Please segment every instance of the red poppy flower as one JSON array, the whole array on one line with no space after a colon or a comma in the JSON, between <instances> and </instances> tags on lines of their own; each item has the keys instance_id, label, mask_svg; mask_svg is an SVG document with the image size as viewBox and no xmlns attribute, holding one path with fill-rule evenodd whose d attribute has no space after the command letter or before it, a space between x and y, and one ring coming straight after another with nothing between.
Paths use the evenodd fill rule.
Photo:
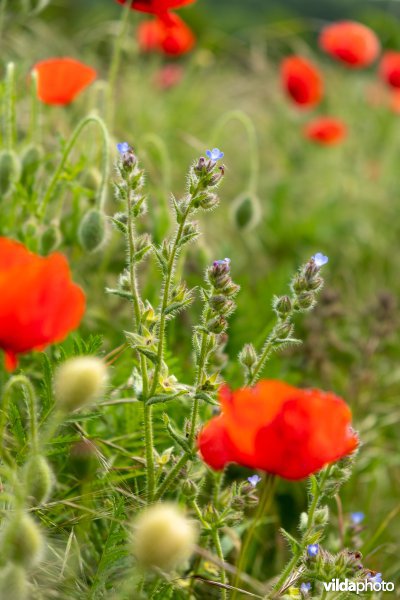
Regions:
<instances>
[{"instance_id":1,"label":"red poppy flower","mask_svg":"<svg viewBox=\"0 0 400 600\"><path fill-rule=\"evenodd\" d=\"M382 80L390 86L394 88L400 88L400 52L388 51L383 56L380 64L379 71L380 76Z\"/></svg>"},{"instance_id":2,"label":"red poppy flower","mask_svg":"<svg viewBox=\"0 0 400 600\"><path fill-rule=\"evenodd\" d=\"M220 390L220 399L222 407L222 414L212 419L199 434L198 445L204 461L215 470L221 470L228 462L235 462L253 469L259 469L292 480L302 479L318 471L325 466L353 452L358 444L358 438L351 428L351 416L350 409L343 400L331 393L317 390L304 390L293 387L283 382L265 379L252 388L243 388L233 392L225 385Z\"/></svg>"},{"instance_id":3,"label":"red poppy flower","mask_svg":"<svg viewBox=\"0 0 400 600\"><path fill-rule=\"evenodd\" d=\"M380 43L375 33L369 28L361 23L349 21L344 21L331 24L324 28L321 33L319 39L320 46L327 54L353 68L361 68L369 65L376 60L380 51Z\"/></svg>"},{"instance_id":4,"label":"red poppy flower","mask_svg":"<svg viewBox=\"0 0 400 600\"><path fill-rule=\"evenodd\" d=\"M179 16L173 13L169 13L164 15L158 15L152 20L141 23L138 29L138 38L139 46L144 52L159 51L170 56L178 56L188 52L193 48L195 41L194 34Z\"/></svg>"},{"instance_id":5,"label":"red poppy flower","mask_svg":"<svg viewBox=\"0 0 400 600\"><path fill-rule=\"evenodd\" d=\"M72 330L79 326L85 308L85 297L82 289L71 281L68 263L63 255L55 253L45 258L30 252L23 244L0 236L0 348L6 353L6 369L13 370L18 363L17 355L44 348L51 343L61 341Z\"/></svg>"},{"instance_id":6,"label":"red poppy flower","mask_svg":"<svg viewBox=\"0 0 400 600\"><path fill-rule=\"evenodd\" d=\"M172 9L176 9L194 2L194 0L118 0L116 1L123 5L130 1L131 9L154 14L161 14L166 12Z\"/></svg>"},{"instance_id":7,"label":"red poppy flower","mask_svg":"<svg viewBox=\"0 0 400 600\"><path fill-rule=\"evenodd\" d=\"M155 85L162 90L166 90L174 87L178 85L182 80L184 75L184 71L181 65L177 64L167 64L160 69L156 74L154 80Z\"/></svg>"},{"instance_id":8,"label":"red poppy flower","mask_svg":"<svg viewBox=\"0 0 400 600\"><path fill-rule=\"evenodd\" d=\"M316 67L310 61L298 56L292 56L283 60L281 66L281 79L283 88L292 100L298 105L309 108L314 106L320 102L323 94L323 80Z\"/></svg>"},{"instance_id":9,"label":"red poppy flower","mask_svg":"<svg viewBox=\"0 0 400 600\"><path fill-rule=\"evenodd\" d=\"M333 145L341 142L347 136L347 129L343 122L335 118L329 117L320 117L313 120L306 125L304 129L304 133L305 137L313 141L322 145Z\"/></svg>"},{"instance_id":10,"label":"red poppy flower","mask_svg":"<svg viewBox=\"0 0 400 600\"><path fill-rule=\"evenodd\" d=\"M59 105L66 105L72 102L79 93L95 80L96 76L96 71L92 68L72 58L64 57L66 58L53 58L39 62L32 69L37 73L38 81L38 95L40 100L46 104Z\"/></svg>"}]
</instances>

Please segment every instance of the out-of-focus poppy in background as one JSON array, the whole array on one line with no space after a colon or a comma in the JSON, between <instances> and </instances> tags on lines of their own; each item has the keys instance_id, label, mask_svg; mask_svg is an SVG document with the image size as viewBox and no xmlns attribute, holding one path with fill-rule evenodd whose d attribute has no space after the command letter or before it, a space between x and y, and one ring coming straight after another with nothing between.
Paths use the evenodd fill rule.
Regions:
<instances>
[{"instance_id":1,"label":"out-of-focus poppy in background","mask_svg":"<svg viewBox=\"0 0 400 600\"><path fill-rule=\"evenodd\" d=\"M304 136L310 140L321 145L334 145L339 143L347 136L347 126L340 120L333 117L318 117L305 125L304 130Z\"/></svg>"},{"instance_id":2,"label":"out-of-focus poppy in background","mask_svg":"<svg viewBox=\"0 0 400 600\"><path fill-rule=\"evenodd\" d=\"M315 106L321 101L323 94L323 80L318 70L311 61L299 56L289 56L282 61L281 66L281 79L282 87L293 102L303 108L310 108Z\"/></svg>"},{"instance_id":3,"label":"out-of-focus poppy in background","mask_svg":"<svg viewBox=\"0 0 400 600\"><path fill-rule=\"evenodd\" d=\"M97 75L95 70L91 67L75 59L67 57L61 58L52 58L36 63L32 70L37 73L38 96L41 101L47 104L60 105L66 105L70 103L89 85L95 80Z\"/></svg>"},{"instance_id":4,"label":"out-of-focus poppy in background","mask_svg":"<svg viewBox=\"0 0 400 600\"><path fill-rule=\"evenodd\" d=\"M351 21L343 21L334 23L323 28L319 38L319 43L322 50L337 60L352 68L361 68L371 65L378 58L380 51L380 43L378 38L374 32L368 27L360 23Z\"/></svg>"}]
</instances>

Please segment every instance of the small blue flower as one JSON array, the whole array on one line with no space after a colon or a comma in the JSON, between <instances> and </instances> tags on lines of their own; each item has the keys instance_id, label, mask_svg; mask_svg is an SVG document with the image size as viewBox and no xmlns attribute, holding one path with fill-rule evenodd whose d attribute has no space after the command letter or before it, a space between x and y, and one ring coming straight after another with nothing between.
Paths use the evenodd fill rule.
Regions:
<instances>
[{"instance_id":1,"label":"small blue flower","mask_svg":"<svg viewBox=\"0 0 400 600\"><path fill-rule=\"evenodd\" d=\"M250 484L254 489L261 480L261 478L259 475L255 474L247 478L247 480Z\"/></svg>"},{"instance_id":2,"label":"small blue flower","mask_svg":"<svg viewBox=\"0 0 400 600\"><path fill-rule=\"evenodd\" d=\"M317 267L321 267L328 263L329 259L328 257L319 252L320 253L316 253L312 258L314 260L315 264Z\"/></svg>"},{"instance_id":3,"label":"small blue flower","mask_svg":"<svg viewBox=\"0 0 400 600\"><path fill-rule=\"evenodd\" d=\"M319 545L317 544L311 544L307 546L307 552L310 557L316 557L319 551Z\"/></svg>"},{"instance_id":4,"label":"small blue flower","mask_svg":"<svg viewBox=\"0 0 400 600\"><path fill-rule=\"evenodd\" d=\"M230 258L224 258L226 259L217 260L213 262L213 265L216 266L221 265L225 265L229 266L231 261Z\"/></svg>"},{"instance_id":5,"label":"small blue flower","mask_svg":"<svg viewBox=\"0 0 400 600\"><path fill-rule=\"evenodd\" d=\"M304 594L307 595L311 588L311 583L309 582L305 583L303 582L300 587L300 591Z\"/></svg>"},{"instance_id":6,"label":"small blue flower","mask_svg":"<svg viewBox=\"0 0 400 600\"><path fill-rule=\"evenodd\" d=\"M377 583L382 583L382 574L380 573L378 573L374 576L373 577L370 573L368 576L368 580L372 583L374 584Z\"/></svg>"},{"instance_id":7,"label":"small blue flower","mask_svg":"<svg viewBox=\"0 0 400 600\"><path fill-rule=\"evenodd\" d=\"M224 152L220 151L220 149L218 148L213 148L212 150L208 150L206 151L206 155L212 162L216 162L224 157Z\"/></svg>"},{"instance_id":8,"label":"small blue flower","mask_svg":"<svg viewBox=\"0 0 400 600\"><path fill-rule=\"evenodd\" d=\"M364 512L358 511L357 512L353 512L350 514L351 520L353 524L358 525L364 520L365 516Z\"/></svg>"},{"instance_id":9,"label":"small blue flower","mask_svg":"<svg viewBox=\"0 0 400 600\"><path fill-rule=\"evenodd\" d=\"M130 146L127 142L117 143L117 149L120 154L124 154L130 151Z\"/></svg>"}]
</instances>

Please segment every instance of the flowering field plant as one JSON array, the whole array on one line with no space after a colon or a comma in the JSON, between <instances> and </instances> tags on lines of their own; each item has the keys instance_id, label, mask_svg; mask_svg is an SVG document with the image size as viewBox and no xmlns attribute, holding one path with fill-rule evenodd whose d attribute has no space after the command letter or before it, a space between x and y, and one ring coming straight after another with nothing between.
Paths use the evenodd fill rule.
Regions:
<instances>
[{"instance_id":1,"label":"flowering field plant","mask_svg":"<svg viewBox=\"0 0 400 600\"><path fill-rule=\"evenodd\" d=\"M278 122L285 101L297 112L289 129L301 137L305 150L291 149L288 179L267 187L261 136L248 113L235 107L216 113L209 130L195 137L185 121L207 120L213 102L184 107L179 91L192 63L198 67L208 57L190 58L202 35L190 22L191 11L200 10L201 0L116 0L119 20L109 43L104 77L90 52L85 59L42 54L27 71L21 57L6 61L1 89L3 134L0 161L1 218L0 223L0 478L0 599L206 599L351 598L355 589L360 596L379 599L382 589L393 592L395 546L389 530L400 510L396 503L378 509L381 520L366 536L368 519L373 519L369 488L376 479L396 496L397 474L390 483L375 436L397 423L396 411L372 410L371 388L390 399L398 379L396 373L381 383L398 355L392 337L397 312L391 294L380 293L375 304L356 312L360 265L366 262L380 270L393 268L385 245L375 264L368 248L343 252L336 239L352 237L332 204L332 223L310 202L317 166L326 170L326 207L334 186L330 164L313 152L338 152L352 134L352 122L325 113L323 101L329 90L329 78L313 58L288 52L275 67L279 97ZM324 26L319 34L319 50L352 72L372 65L381 53L381 43L372 29L358 22L344 21ZM1 4L1 20L6 42L18 52L16 38L35 47L35 24L45 27L48 2L21 2L16 23L6 1ZM124 95L132 92L124 77L135 60L155 72L139 106L131 108ZM310 193L284 219L280 213L287 194L300 198L291 170L298 160ZM393 50L384 53L377 73L383 85L398 88L398 54ZM354 304L347 308L353 320L343 323L345 313L334 288L341 289L340 268ZM169 136L157 131L157 104L168 116ZM265 185L279 200L269 209L259 190ZM235 144L237 125L244 131L248 149ZM385 229L394 216L389 212L374 224ZM391 429L381 443L396 447ZM396 466L396 453L388 451L388 463ZM149 53L166 62L150 64ZM129 35L135 33L135 48L129 48ZM355 223L350 233L363 238Z\"/></svg>"}]
</instances>

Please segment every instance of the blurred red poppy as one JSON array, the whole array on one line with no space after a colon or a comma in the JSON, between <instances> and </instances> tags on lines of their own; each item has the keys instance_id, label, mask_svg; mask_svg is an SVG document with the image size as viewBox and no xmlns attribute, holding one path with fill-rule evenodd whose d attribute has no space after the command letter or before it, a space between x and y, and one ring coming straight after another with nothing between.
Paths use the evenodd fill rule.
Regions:
<instances>
[{"instance_id":1,"label":"blurred red poppy","mask_svg":"<svg viewBox=\"0 0 400 600\"><path fill-rule=\"evenodd\" d=\"M390 51L384 52L379 68L379 73L381 78L385 83L394 88L400 88L400 52Z\"/></svg>"},{"instance_id":2,"label":"blurred red poppy","mask_svg":"<svg viewBox=\"0 0 400 600\"><path fill-rule=\"evenodd\" d=\"M158 51L170 56L178 56L188 52L192 49L195 43L195 37L192 31L179 16L173 13L169 13L164 15L158 15L153 19L140 24L138 30L138 42L141 50L147 52L154 51Z\"/></svg>"},{"instance_id":3,"label":"blurred red poppy","mask_svg":"<svg viewBox=\"0 0 400 600\"><path fill-rule=\"evenodd\" d=\"M26 353L32 350L41 350L51 343L61 341L72 330L78 327L85 310L85 296L81 288L72 282L67 261L63 255L56 253L44 258L29 251L23 244L0 236L0 348L6 353L6 369L13 370L17 365L17 355Z\"/></svg>"},{"instance_id":4,"label":"blurred red poppy","mask_svg":"<svg viewBox=\"0 0 400 600\"><path fill-rule=\"evenodd\" d=\"M243 388L232 392L226 385L220 389L220 399L222 407L222 414L212 419L199 434L198 445L204 461L215 470L223 469L227 463L233 462L255 469L259 469L292 480L302 479L318 471L325 466L351 453L357 448L358 438L351 428L351 411L343 400L331 393L317 390L304 390L293 387L283 382L265 379L252 388Z\"/></svg>"},{"instance_id":5,"label":"blurred red poppy","mask_svg":"<svg viewBox=\"0 0 400 600\"><path fill-rule=\"evenodd\" d=\"M319 103L323 94L323 80L317 68L307 59L297 56L290 56L282 61L281 66L281 80L283 88L289 96L296 104L306 108L311 108Z\"/></svg>"},{"instance_id":6,"label":"blurred red poppy","mask_svg":"<svg viewBox=\"0 0 400 600\"><path fill-rule=\"evenodd\" d=\"M163 90L167 90L176 86L180 83L184 75L184 71L181 65L177 64L167 64L160 69L156 74L154 80L155 85L159 88Z\"/></svg>"},{"instance_id":7,"label":"blurred red poppy","mask_svg":"<svg viewBox=\"0 0 400 600\"><path fill-rule=\"evenodd\" d=\"M76 97L82 91L96 79L96 71L92 68L72 58L64 57L66 58L52 58L36 63L32 70L37 73L38 81L38 96L41 101L47 104L58 105L66 105L72 102Z\"/></svg>"},{"instance_id":8,"label":"blurred red poppy","mask_svg":"<svg viewBox=\"0 0 400 600\"><path fill-rule=\"evenodd\" d=\"M320 46L327 54L353 68L360 68L368 66L377 59L380 51L380 43L378 38L374 32L369 28L361 23L350 21L342 21L326 26L322 31L319 38L319 42Z\"/></svg>"},{"instance_id":9,"label":"blurred red poppy","mask_svg":"<svg viewBox=\"0 0 400 600\"><path fill-rule=\"evenodd\" d=\"M123 5L128 4L126 3L130 1L131 9L154 14L161 14L173 9L179 8L192 3L196 0L117 0L117 2Z\"/></svg>"},{"instance_id":10,"label":"blurred red poppy","mask_svg":"<svg viewBox=\"0 0 400 600\"><path fill-rule=\"evenodd\" d=\"M333 145L342 141L347 136L347 129L344 123L338 119L331 117L318 117L307 124L304 129L304 133L305 137L313 141L322 145Z\"/></svg>"}]
</instances>

